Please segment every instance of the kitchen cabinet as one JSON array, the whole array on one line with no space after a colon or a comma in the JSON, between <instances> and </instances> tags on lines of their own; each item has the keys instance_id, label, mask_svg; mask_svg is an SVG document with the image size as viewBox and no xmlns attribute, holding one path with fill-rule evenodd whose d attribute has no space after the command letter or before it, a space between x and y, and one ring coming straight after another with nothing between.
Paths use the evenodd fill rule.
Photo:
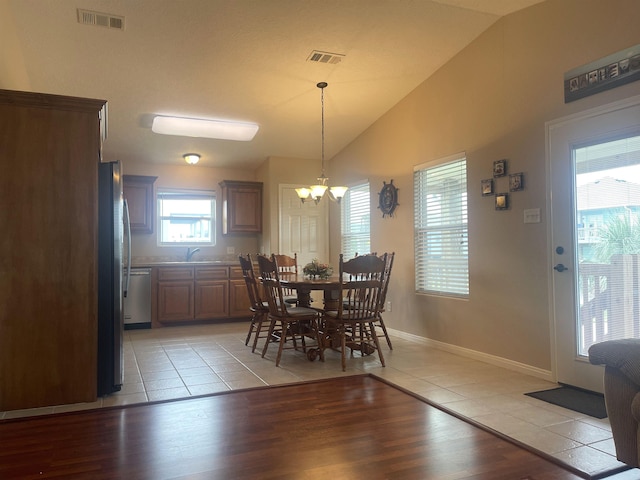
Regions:
<instances>
[{"instance_id":1,"label":"kitchen cabinet","mask_svg":"<svg viewBox=\"0 0 640 480\"><path fill-rule=\"evenodd\" d=\"M131 232L149 234L153 233L154 219L154 183L158 177L153 176L131 175L123 175L123 195L128 204L130 219Z\"/></svg>"},{"instance_id":2,"label":"kitchen cabinet","mask_svg":"<svg viewBox=\"0 0 640 480\"><path fill-rule=\"evenodd\" d=\"M221 188L222 200L222 231L223 235L232 234L257 234L262 232L262 196L263 184L259 182L235 181L225 180L219 184Z\"/></svg>"},{"instance_id":3,"label":"kitchen cabinet","mask_svg":"<svg viewBox=\"0 0 640 480\"><path fill-rule=\"evenodd\" d=\"M157 321L161 324L188 322L196 320L212 320L230 317L229 308L229 266L177 266L175 267L158 267L157 278ZM243 316L248 316L248 302Z\"/></svg>"},{"instance_id":4,"label":"kitchen cabinet","mask_svg":"<svg viewBox=\"0 0 640 480\"><path fill-rule=\"evenodd\" d=\"M228 267L196 267L195 298L195 319L200 320L220 318L228 317Z\"/></svg>"},{"instance_id":5,"label":"kitchen cabinet","mask_svg":"<svg viewBox=\"0 0 640 480\"><path fill-rule=\"evenodd\" d=\"M159 268L158 275L158 321L163 322L187 321L194 319L194 271L193 267L186 268L180 267Z\"/></svg>"},{"instance_id":6,"label":"kitchen cabinet","mask_svg":"<svg viewBox=\"0 0 640 480\"><path fill-rule=\"evenodd\" d=\"M0 269L0 411L96 401L97 396L98 278L98 169L105 132L106 101L26 92L0 90L0 223L2 227Z\"/></svg>"},{"instance_id":7,"label":"kitchen cabinet","mask_svg":"<svg viewBox=\"0 0 640 480\"><path fill-rule=\"evenodd\" d=\"M242 274L242 270L240 266L231 266L230 268L229 291L229 317L246 317L251 315L249 309L251 305L245 280Z\"/></svg>"}]
</instances>

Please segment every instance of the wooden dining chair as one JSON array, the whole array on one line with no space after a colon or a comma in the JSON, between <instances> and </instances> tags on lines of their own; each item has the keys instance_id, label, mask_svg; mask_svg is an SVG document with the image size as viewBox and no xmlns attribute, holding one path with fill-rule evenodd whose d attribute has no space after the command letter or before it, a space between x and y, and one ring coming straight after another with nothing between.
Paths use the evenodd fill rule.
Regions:
<instances>
[{"instance_id":1,"label":"wooden dining chair","mask_svg":"<svg viewBox=\"0 0 640 480\"><path fill-rule=\"evenodd\" d=\"M346 371L346 348L350 348L352 356L354 350L360 350L363 356L377 351L381 365L385 366L384 357L381 351L374 323L378 317L383 285L383 278L386 265L386 256L366 255L358 256L346 261L341 253L339 265L340 276L343 280L340 286L340 298L344 299L339 303L337 311L324 311L325 332L331 332L332 338L336 338L340 344L342 370Z\"/></svg>"},{"instance_id":2,"label":"wooden dining chair","mask_svg":"<svg viewBox=\"0 0 640 480\"><path fill-rule=\"evenodd\" d=\"M271 337L261 335L263 324L267 322L269 310L267 302L262 300L259 285L254 272L251 256L247 254L246 258L240 254L239 260L243 275L247 288L250 304L250 310L252 314L248 333L244 345L248 345L252 335L255 334L252 346L252 354L255 350L259 338L268 338L271 342Z\"/></svg>"},{"instance_id":3,"label":"wooden dining chair","mask_svg":"<svg viewBox=\"0 0 640 480\"><path fill-rule=\"evenodd\" d=\"M394 251L390 253L386 253L385 272L384 270L382 291L380 297L380 307L378 313L377 320L374 324L376 329L380 329L381 333L378 333L378 337L384 337L390 350L393 350L392 343L388 334L382 315L385 310L386 299L395 253Z\"/></svg>"},{"instance_id":4,"label":"wooden dining chair","mask_svg":"<svg viewBox=\"0 0 640 480\"><path fill-rule=\"evenodd\" d=\"M270 322L267 337L270 338L276 329L280 329L281 333L276 361L276 366L279 366L284 348L299 349L306 353L309 360L314 360L318 354L323 362L324 356L319 331L319 312L311 308L288 305L284 300L284 293L280 282L277 262L274 255L269 258L262 255L257 256L262 286L269 306L269 316ZM266 342L263 348L262 357L266 355L270 342ZM306 343L306 338L312 338L314 343L310 347ZM286 347L287 341L291 340L291 347Z\"/></svg>"},{"instance_id":5,"label":"wooden dining chair","mask_svg":"<svg viewBox=\"0 0 640 480\"><path fill-rule=\"evenodd\" d=\"M295 252L293 257L283 254L273 254L277 263L279 278L284 279L294 278L298 274L297 255ZM284 297L284 301L289 304L295 305L298 303L297 292L293 289L287 288L283 288Z\"/></svg>"}]
</instances>

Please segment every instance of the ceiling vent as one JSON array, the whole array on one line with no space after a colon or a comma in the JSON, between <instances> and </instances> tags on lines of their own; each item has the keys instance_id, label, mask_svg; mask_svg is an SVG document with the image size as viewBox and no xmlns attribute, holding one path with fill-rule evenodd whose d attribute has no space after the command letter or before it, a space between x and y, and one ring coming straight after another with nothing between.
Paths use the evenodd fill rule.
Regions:
<instances>
[{"instance_id":1,"label":"ceiling vent","mask_svg":"<svg viewBox=\"0 0 640 480\"><path fill-rule=\"evenodd\" d=\"M120 30L124 30L124 17L81 9L77 9L78 19L78 23L86 25L90 25L103 27Z\"/></svg>"},{"instance_id":2,"label":"ceiling vent","mask_svg":"<svg viewBox=\"0 0 640 480\"><path fill-rule=\"evenodd\" d=\"M339 64L346 55L333 53L319 51L314 50L310 55L306 61L321 63L332 64Z\"/></svg>"}]
</instances>

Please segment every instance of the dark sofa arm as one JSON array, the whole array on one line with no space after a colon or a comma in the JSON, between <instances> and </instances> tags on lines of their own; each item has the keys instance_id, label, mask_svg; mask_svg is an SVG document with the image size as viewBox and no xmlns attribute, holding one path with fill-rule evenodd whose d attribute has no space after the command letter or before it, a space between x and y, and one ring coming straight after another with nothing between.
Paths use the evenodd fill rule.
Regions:
<instances>
[{"instance_id":1,"label":"dark sofa arm","mask_svg":"<svg viewBox=\"0 0 640 480\"><path fill-rule=\"evenodd\" d=\"M592 345L589 349L589 362L596 365L603 364L606 366L617 368L635 384L640 386L640 339L623 339L602 342Z\"/></svg>"}]
</instances>

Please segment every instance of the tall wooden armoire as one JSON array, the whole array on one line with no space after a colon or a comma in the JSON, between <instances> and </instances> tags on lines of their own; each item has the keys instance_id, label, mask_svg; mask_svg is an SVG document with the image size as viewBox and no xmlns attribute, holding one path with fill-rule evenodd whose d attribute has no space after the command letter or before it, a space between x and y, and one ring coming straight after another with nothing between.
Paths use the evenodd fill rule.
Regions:
<instances>
[{"instance_id":1,"label":"tall wooden armoire","mask_svg":"<svg viewBox=\"0 0 640 480\"><path fill-rule=\"evenodd\" d=\"M106 126L106 101L52 95L0 90L0 411L96 400L97 324L97 262L98 168Z\"/></svg>"}]
</instances>

